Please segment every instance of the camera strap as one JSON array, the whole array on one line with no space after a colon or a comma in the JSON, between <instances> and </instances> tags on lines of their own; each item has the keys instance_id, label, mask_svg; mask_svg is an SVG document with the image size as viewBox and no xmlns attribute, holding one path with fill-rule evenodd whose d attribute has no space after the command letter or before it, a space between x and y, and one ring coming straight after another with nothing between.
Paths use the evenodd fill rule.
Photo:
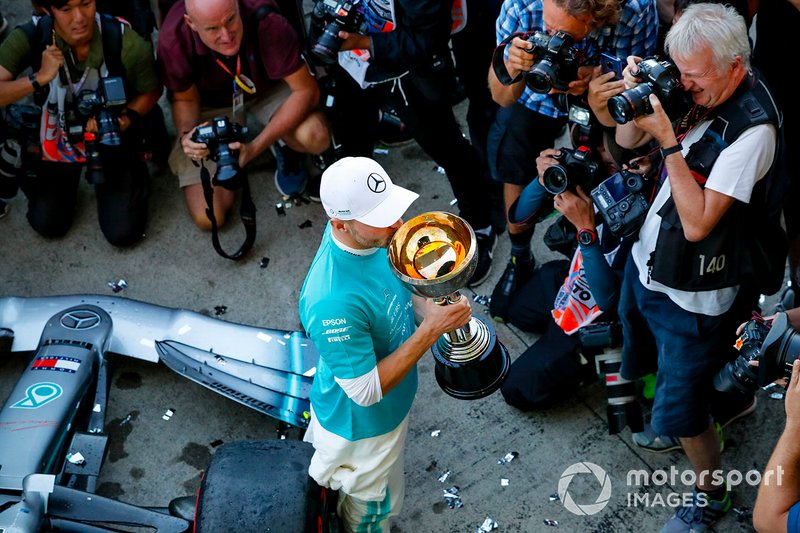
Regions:
<instances>
[{"instance_id":1,"label":"camera strap","mask_svg":"<svg viewBox=\"0 0 800 533\"><path fill-rule=\"evenodd\" d=\"M245 229L245 239L240 248L233 254L226 253L221 246L218 235L218 227L213 207L213 189L211 185L210 174L203 161L201 164L200 176L205 200L207 204L206 215L211 223L211 229L212 243L215 250L222 257L236 261L246 256L252 250L256 235L256 209L252 198L248 178L242 169L242 177L243 181L240 205L240 218Z\"/></svg>"},{"instance_id":2,"label":"camera strap","mask_svg":"<svg viewBox=\"0 0 800 533\"><path fill-rule=\"evenodd\" d=\"M534 32L516 32L511 34L501 41L495 49L492 58L492 68L499 82L505 86L508 86L518 82L523 78L523 73L518 74L515 78L511 77L505 65L504 56L505 48L516 36L526 40Z\"/></svg>"}]
</instances>

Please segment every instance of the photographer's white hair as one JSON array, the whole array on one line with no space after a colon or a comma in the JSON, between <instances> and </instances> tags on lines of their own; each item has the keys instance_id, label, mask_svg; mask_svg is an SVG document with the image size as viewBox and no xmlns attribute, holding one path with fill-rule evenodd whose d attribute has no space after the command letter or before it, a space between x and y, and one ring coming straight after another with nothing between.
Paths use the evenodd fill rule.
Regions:
<instances>
[{"instance_id":1,"label":"photographer's white hair","mask_svg":"<svg viewBox=\"0 0 800 533\"><path fill-rule=\"evenodd\" d=\"M750 72L750 46L746 25L743 17L731 6L722 4L701 2L690 5L685 9L666 35L664 47L668 54L674 58L685 59L697 54L704 45L711 50L714 63L718 70L725 71L740 55L744 69Z\"/></svg>"}]
</instances>

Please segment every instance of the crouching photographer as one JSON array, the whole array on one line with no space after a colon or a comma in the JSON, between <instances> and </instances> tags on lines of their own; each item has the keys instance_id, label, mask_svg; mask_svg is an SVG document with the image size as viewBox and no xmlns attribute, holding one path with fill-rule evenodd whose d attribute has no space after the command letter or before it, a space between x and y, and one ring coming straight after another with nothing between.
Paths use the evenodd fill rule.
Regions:
<instances>
[{"instance_id":1,"label":"crouching photographer","mask_svg":"<svg viewBox=\"0 0 800 533\"><path fill-rule=\"evenodd\" d=\"M543 336L513 363L508 379L501 390L507 402L522 409L539 408L563 399L583 383L594 381L596 372L605 376L608 403L607 410L609 434L617 434L628 426L634 434L634 443L653 451L665 451L680 447L675 442L652 434L644 423L639 402L638 383L621 378L621 330L616 314L623 267L636 231L636 217L615 216L620 234L609 231L608 219L594 207L597 202L585 192L597 183L597 164L587 160L587 149L545 149L536 160L540 177L527 186L509 212L509 219L516 223L529 223L548 214L551 198L554 206L575 229L565 252L572 260L571 264L561 261L546 263L513 293L508 315L509 321L524 330L543 332ZM617 173L601 182L592 192L614 190L617 200L603 198L607 213L618 213L619 205L633 194L649 199L647 184L652 184L650 177L636 172L644 172L648 165L631 165L635 168L622 170L629 182L634 175L638 178L636 192L623 195L614 187L621 174ZM581 355L588 361L581 365Z\"/></svg>"},{"instance_id":2,"label":"crouching photographer","mask_svg":"<svg viewBox=\"0 0 800 533\"><path fill-rule=\"evenodd\" d=\"M766 379L776 371L779 377L790 376L785 398L786 421L784 430L766 466L753 511L753 523L758 533L800 533L800 483L795 475L800 467L800 449L797 445L797 436L800 431L800 361L797 357L799 352L797 329L800 325L800 308L795 308L775 317L771 324L765 323L755 327L761 330L767 328L767 335L763 340L754 342L754 355L745 358L759 361L757 372ZM781 478L765 476L770 472L776 472ZM770 370L761 369L763 363L770 365Z\"/></svg>"},{"instance_id":3,"label":"crouching photographer","mask_svg":"<svg viewBox=\"0 0 800 533\"><path fill-rule=\"evenodd\" d=\"M21 178L19 185L28 199L28 221L36 231L46 237L62 237L73 222L80 174L87 167L87 177L95 186L100 227L106 239L115 246L130 246L143 236L146 222L149 179L147 166L138 156L138 120L152 109L161 93L151 46L123 22L97 13L94 0L45 0L37 2L48 15L15 29L0 47L0 106L7 106L31 94L41 109L40 157L34 160L22 158L15 178ZM30 75L18 78L29 66ZM16 146L27 145L15 138Z\"/></svg>"}]
</instances>

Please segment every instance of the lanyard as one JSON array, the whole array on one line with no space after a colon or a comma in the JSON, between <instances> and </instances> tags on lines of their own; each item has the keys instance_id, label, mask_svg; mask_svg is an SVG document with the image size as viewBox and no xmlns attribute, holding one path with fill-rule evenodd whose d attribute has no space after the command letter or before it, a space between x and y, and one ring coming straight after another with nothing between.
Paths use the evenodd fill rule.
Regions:
<instances>
[{"instance_id":1,"label":"lanyard","mask_svg":"<svg viewBox=\"0 0 800 533\"><path fill-rule=\"evenodd\" d=\"M238 87L249 95L255 94L256 90L255 84L246 76L241 74L241 60L240 55L237 54L237 61L236 74L234 75L228 67L217 57L216 62L223 70L234 78L234 91L238 85Z\"/></svg>"},{"instance_id":2,"label":"lanyard","mask_svg":"<svg viewBox=\"0 0 800 533\"><path fill-rule=\"evenodd\" d=\"M74 59L72 50L70 49L69 54L64 54L65 58L71 61L65 61L65 65L62 68L72 95L76 97L86 82L89 74L90 68L87 66L77 83L73 83L71 78L70 71L71 66L77 67L75 59ZM54 29L52 32L52 44L56 46L56 34Z\"/></svg>"}]
</instances>

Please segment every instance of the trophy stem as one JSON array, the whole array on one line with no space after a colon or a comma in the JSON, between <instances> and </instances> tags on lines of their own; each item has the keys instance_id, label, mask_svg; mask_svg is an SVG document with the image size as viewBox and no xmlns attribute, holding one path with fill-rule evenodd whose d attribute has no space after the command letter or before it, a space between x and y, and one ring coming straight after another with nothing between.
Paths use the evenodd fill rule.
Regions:
<instances>
[{"instance_id":1,"label":"trophy stem","mask_svg":"<svg viewBox=\"0 0 800 533\"><path fill-rule=\"evenodd\" d=\"M448 332L444 334L447 340L450 345L462 345L467 344L475 337L476 331L473 320L472 320L464 326Z\"/></svg>"}]
</instances>

